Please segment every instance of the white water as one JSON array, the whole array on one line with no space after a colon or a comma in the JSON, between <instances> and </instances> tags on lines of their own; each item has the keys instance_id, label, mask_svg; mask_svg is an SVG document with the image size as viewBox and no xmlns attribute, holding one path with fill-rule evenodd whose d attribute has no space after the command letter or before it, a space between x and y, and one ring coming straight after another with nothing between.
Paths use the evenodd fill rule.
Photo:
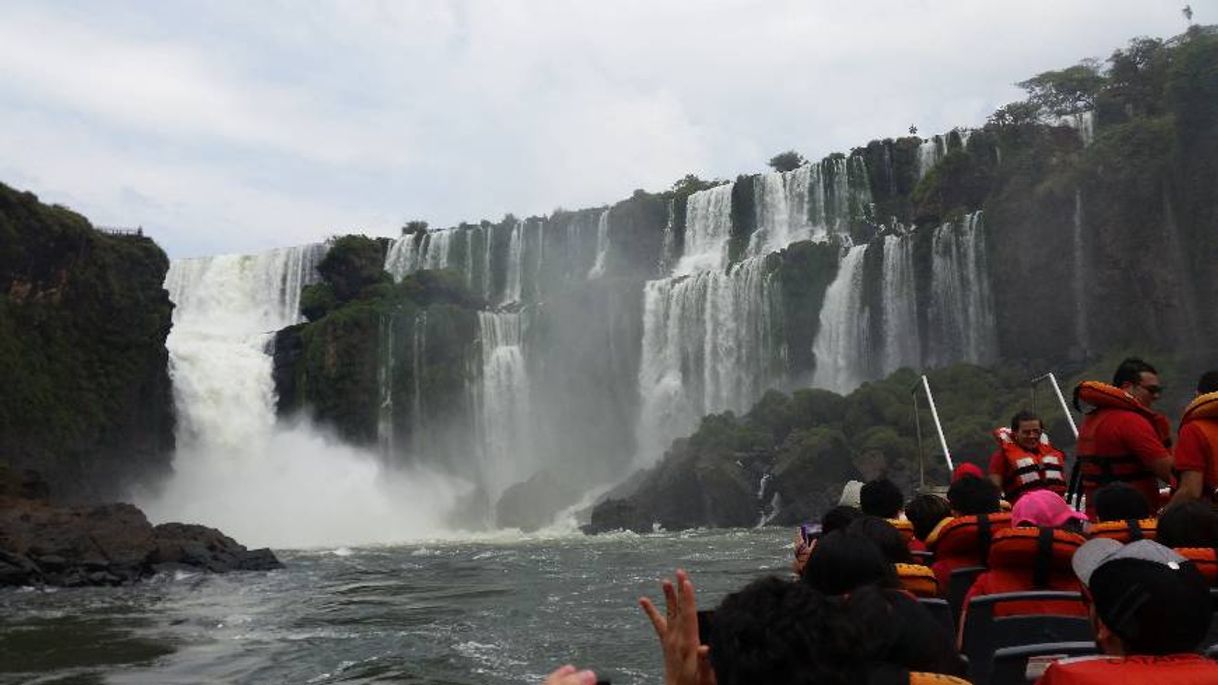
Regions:
<instances>
[{"instance_id":1,"label":"white water","mask_svg":"<svg viewBox=\"0 0 1218 685\"><path fill-rule=\"evenodd\" d=\"M870 347L868 318L863 297L864 260L866 245L850 247L841 262L835 279L827 289L819 320L819 329L812 347L816 363L812 386L842 393L851 391L867 378L866 364Z\"/></svg>"},{"instance_id":2,"label":"white water","mask_svg":"<svg viewBox=\"0 0 1218 685\"><path fill-rule=\"evenodd\" d=\"M138 502L155 523L172 520L214 525L248 546L292 547L398 541L437 533L447 507L461 490L461 485L426 472L385 473L376 455L344 445L304 423L277 425L268 345L275 330L297 322L301 286L315 278L314 270L325 246L314 245L251 256L222 256L172 262L165 284L176 307L168 346L179 425L173 477L156 492L143 493Z\"/></svg>"},{"instance_id":3,"label":"white water","mask_svg":"<svg viewBox=\"0 0 1218 685\"><path fill-rule=\"evenodd\" d=\"M610 248L609 229L609 210L605 210L600 215L598 219L597 234L597 248L595 262L593 266L589 271L587 277L591 279L599 278L605 274L606 264Z\"/></svg>"},{"instance_id":4,"label":"white water","mask_svg":"<svg viewBox=\"0 0 1218 685\"><path fill-rule=\"evenodd\" d=\"M492 503L511 485L526 480L535 474L539 466L531 441L532 434L529 381L522 348L522 315L518 312L478 312L482 358L481 377L475 390L477 401L477 427L482 453L480 480Z\"/></svg>"},{"instance_id":5,"label":"white water","mask_svg":"<svg viewBox=\"0 0 1218 685\"><path fill-rule=\"evenodd\" d=\"M918 326L914 256L914 240L908 236L889 235L884 237L883 250L883 269L881 285L883 334L880 338L879 376L883 377L903 367L917 368L921 362L921 349Z\"/></svg>"},{"instance_id":6,"label":"white water","mask_svg":"<svg viewBox=\"0 0 1218 685\"><path fill-rule=\"evenodd\" d=\"M943 224L934 230L932 245L932 295L928 317L928 365L939 366L962 361L985 364L992 361L997 353L996 331L985 246L984 226L981 211L967 215L960 224Z\"/></svg>"},{"instance_id":7,"label":"white water","mask_svg":"<svg viewBox=\"0 0 1218 685\"><path fill-rule=\"evenodd\" d=\"M753 256L761 256L782 248L795 241L809 239L812 235L809 203L810 199L809 186L812 178L814 165L806 164L790 172L764 174L758 178L754 188L755 202L757 210L757 229L750 238L748 253ZM819 173L819 164L815 168Z\"/></svg>"}]
</instances>

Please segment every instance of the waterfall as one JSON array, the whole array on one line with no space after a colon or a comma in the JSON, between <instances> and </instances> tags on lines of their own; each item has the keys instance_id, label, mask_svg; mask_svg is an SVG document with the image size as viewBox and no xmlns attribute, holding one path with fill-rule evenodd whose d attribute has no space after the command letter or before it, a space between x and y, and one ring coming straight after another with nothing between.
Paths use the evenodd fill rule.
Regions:
<instances>
[{"instance_id":1,"label":"waterfall","mask_svg":"<svg viewBox=\"0 0 1218 685\"><path fill-rule=\"evenodd\" d=\"M935 367L958 362L989 363L997 354L996 330L985 245L984 225L981 212L975 212L965 216L959 223L946 223L934 229L932 241L931 296L928 314L927 363Z\"/></svg>"},{"instance_id":2,"label":"waterfall","mask_svg":"<svg viewBox=\"0 0 1218 685\"><path fill-rule=\"evenodd\" d=\"M867 365L870 347L869 317L863 295L864 259L867 245L860 245L849 248L842 260L835 278L827 289L819 320L819 329L812 347L816 363L812 385L844 394L852 390L868 378Z\"/></svg>"},{"instance_id":3,"label":"waterfall","mask_svg":"<svg viewBox=\"0 0 1218 685\"><path fill-rule=\"evenodd\" d=\"M757 228L751 237L748 252L751 256L759 256L780 249L793 242L811 238L809 185L812 178L813 165L806 164L790 172L762 174L756 181L754 187L755 205L757 209Z\"/></svg>"},{"instance_id":4,"label":"waterfall","mask_svg":"<svg viewBox=\"0 0 1218 685\"><path fill-rule=\"evenodd\" d=\"M675 269L676 274L683 275L709 269L722 269L727 263L727 247L731 229L731 206L732 184L725 184L692 194L687 201L687 211L684 252Z\"/></svg>"},{"instance_id":5,"label":"waterfall","mask_svg":"<svg viewBox=\"0 0 1218 685\"><path fill-rule=\"evenodd\" d=\"M382 314L379 319L378 326L380 356L377 375L379 395L377 431L380 453L385 460L392 460L396 453L394 435L394 409L392 387L392 380L394 372L394 323L392 314Z\"/></svg>"},{"instance_id":6,"label":"waterfall","mask_svg":"<svg viewBox=\"0 0 1218 685\"><path fill-rule=\"evenodd\" d=\"M595 262L593 266L589 271L587 275L588 280L598 278L604 275L606 266L606 262L610 248L609 231L609 210L605 209L600 215L598 219L597 230L597 244Z\"/></svg>"},{"instance_id":7,"label":"waterfall","mask_svg":"<svg viewBox=\"0 0 1218 685\"><path fill-rule=\"evenodd\" d=\"M1059 126L1067 126L1076 130L1084 147L1090 146L1094 139L1095 118L1094 111L1089 110L1062 116L1056 120L1055 124Z\"/></svg>"},{"instance_id":8,"label":"waterfall","mask_svg":"<svg viewBox=\"0 0 1218 685\"><path fill-rule=\"evenodd\" d=\"M316 266L327 248L320 244L248 256L233 255L172 261L165 283L174 304L173 326L167 341L179 424L173 476L156 490L137 494L137 501L153 521L198 521L220 528L248 545L304 546L384 541L434 533L459 486L422 471L399 478L384 472L376 455L337 444L303 422L277 425L269 344L275 331L299 321L300 288L316 279Z\"/></svg>"},{"instance_id":9,"label":"waterfall","mask_svg":"<svg viewBox=\"0 0 1218 685\"><path fill-rule=\"evenodd\" d=\"M882 301L882 317L883 333L880 339L880 353L879 376L885 376L903 367L917 368L920 364L921 356L917 311L914 253L914 239L908 235L887 235L883 243L883 266L880 290Z\"/></svg>"},{"instance_id":10,"label":"waterfall","mask_svg":"<svg viewBox=\"0 0 1218 685\"><path fill-rule=\"evenodd\" d=\"M411 438L413 453L417 456L423 454L427 444L424 439L424 423L422 397L422 379L424 371L424 362L426 351L427 309L419 309L414 320L411 355L412 389Z\"/></svg>"},{"instance_id":11,"label":"waterfall","mask_svg":"<svg viewBox=\"0 0 1218 685\"><path fill-rule=\"evenodd\" d=\"M922 179L947 153L946 136L935 135L920 144L918 152L917 179Z\"/></svg>"},{"instance_id":12,"label":"waterfall","mask_svg":"<svg viewBox=\"0 0 1218 685\"><path fill-rule=\"evenodd\" d=\"M1084 357L1089 349L1086 303L1086 269L1085 262L1086 256L1084 240L1083 215L1083 206L1081 189L1076 189L1072 228L1072 257L1073 271L1072 284L1074 303L1074 319L1075 339Z\"/></svg>"},{"instance_id":13,"label":"waterfall","mask_svg":"<svg viewBox=\"0 0 1218 685\"><path fill-rule=\"evenodd\" d=\"M482 451L480 480L493 504L506 488L535 474L538 463L531 442L530 388L522 347L522 325L521 312L482 312L478 314L482 360L481 377L478 381L476 427Z\"/></svg>"}]
</instances>

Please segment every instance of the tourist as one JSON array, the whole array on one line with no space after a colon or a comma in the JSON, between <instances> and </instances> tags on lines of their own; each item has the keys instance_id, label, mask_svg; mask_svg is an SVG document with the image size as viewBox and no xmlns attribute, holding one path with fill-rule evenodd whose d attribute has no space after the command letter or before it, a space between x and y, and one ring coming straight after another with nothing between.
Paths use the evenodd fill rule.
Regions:
<instances>
[{"instance_id":1,"label":"tourist","mask_svg":"<svg viewBox=\"0 0 1218 685\"><path fill-rule=\"evenodd\" d=\"M1048 490L1036 490L1026 494L1014 504L1011 514L1012 526L1030 526L1065 530L1077 534L1083 534L1083 525L1088 519L1085 515L1072 509L1060 495Z\"/></svg>"},{"instance_id":2,"label":"tourist","mask_svg":"<svg viewBox=\"0 0 1218 685\"><path fill-rule=\"evenodd\" d=\"M1135 521L1149 518L1152 513L1147 502L1140 492L1127 483L1118 481L1107 484L1097 489L1093 496L1097 522Z\"/></svg>"},{"instance_id":3,"label":"tourist","mask_svg":"<svg viewBox=\"0 0 1218 685\"><path fill-rule=\"evenodd\" d=\"M1152 540L1141 540L1125 545L1110 539L1091 540L1075 553L1072 565L1090 600L1090 616L1102 655L1065 659L1052 663L1038 682L1042 685L1108 685L1113 682L1143 683L1148 682L1196 685L1218 683L1218 664L1195 653L1208 631L1212 614L1210 591L1201 575L1189 560Z\"/></svg>"},{"instance_id":4,"label":"tourist","mask_svg":"<svg viewBox=\"0 0 1218 685\"><path fill-rule=\"evenodd\" d=\"M953 516L961 516L996 513L1001 510L999 489L991 482L982 478L974 477L965 477L951 484L948 490L947 498Z\"/></svg>"},{"instance_id":5,"label":"tourist","mask_svg":"<svg viewBox=\"0 0 1218 685\"><path fill-rule=\"evenodd\" d=\"M864 514L885 519L895 519L900 516L904 498L900 489L891 481L886 478L879 478L868 482L862 486L860 494L860 508Z\"/></svg>"},{"instance_id":6,"label":"tourist","mask_svg":"<svg viewBox=\"0 0 1218 685\"><path fill-rule=\"evenodd\" d=\"M924 494L913 498L905 507L905 515L912 525L916 539L924 543L936 526L942 521L951 516L951 508L947 500L939 496L930 494Z\"/></svg>"},{"instance_id":7,"label":"tourist","mask_svg":"<svg viewBox=\"0 0 1218 685\"><path fill-rule=\"evenodd\" d=\"M1064 496L1067 489L1065 473L1065 455L1051 445L1045 437L1042 420L1035 414L1027 410L1019 412L1012 417L1009 428L1004 427L993 432L1000 445L990 458L989 477L994 484L1002 489L1004 498L1013 504L1025 493L1042 488Z\"/></svg>"},{"instance_id":8,"label":"tourist","mask_svg":"<svg viewBox=\"0 0 1218 685\"><path fill-rule=\"evenodd\" d=\"M836 530L843 529L862 514L861 510L851 506L839 505L828 510L822 517L819 531L804 538L806 527L801 527L795 542L794 557L792 568L795 576L801 576L809 554L816 541L820 537Z\"/></svg>"},{"instance_id":9,"label":"tourist","mask_svg":"<svg viewBox=\"0 0 1218 685\"><path fill-rule=\"evenodd\" d=\"M1101 486L1114 481L1127 482L1138 490L1154 511L1159 507L1157 479L1169 483L1172 477L1173 458L1170 452L1170 425L1164 416L1152 410L1151 406L1163 394L1156 368L1138 358L1127 358L1119 366L1114 375L1112 385L1087 380L1075 389L1075 406L1086 414L1079 431L1076 451L1080 462L1083 493L1088 502L1088 515L1094 515L1093 493Z\"/></svg>"},{"instance_id":10,"label":"tourist","mask_svg":"<svg viewBox=\"0 0 1218 685\"><path fill-rule=\"evenodd\" d=\"M842 506L846 506L858 509L861 507L861 490L863 486L863 482L856 480L850 480L844 486L838 504Z\"/></svg>"},{"instance_id":11,"label":"tourist","mask_svg":"<svg viewBox=\"0 0 1218 685\"><path fill-rule=\"evenodd\" d=\"M1218 548L1218 512L1211 503L1201 500L1193 500L1169 506L1159 518L1157 541L1168 548Z\"/></svg>"},{"instance_id":12,"label":"tourist","mask_svg":"<svg viewBox=\"0 0 1218 685\"><path fill-rule=\"evenodd\" d=\"M889 562L895 564L908 564L911 560L910 550L902 535L888 520L874 516L864 515L852 521L846 530L849 534L862 536L872 541L881 551Z\"/></svg>"},{"instance_id":13,"label":"tourist","mask_svg":"<svg viewBox=\"0 0 1218 685\"><path fill-rule=\"evenodd\" d=\"M1173 497L1173 502L1180 502L1192 499L1204 499L1213 501L1218 483L1218 370L1207 372L1200 377L1196 389L1196 396L1186 409L1181 421L1178 435L1179 439L1174 452L1175 467L1179 475L1178 489Z\"/></svg>"},{"instance_id":14,"label":"tourist","mask_svg":"<svg viewBox=\"0 0 1218 685\"><path fill-rule=\"evenodd\" d=\"M812 549L801 578L815 589L827 595L842 595L864 585L875 585L887 588L899 588L899 582L895 567L873 541L859 534L839 530L822 537Z\"/></svg>"}]
</instances>

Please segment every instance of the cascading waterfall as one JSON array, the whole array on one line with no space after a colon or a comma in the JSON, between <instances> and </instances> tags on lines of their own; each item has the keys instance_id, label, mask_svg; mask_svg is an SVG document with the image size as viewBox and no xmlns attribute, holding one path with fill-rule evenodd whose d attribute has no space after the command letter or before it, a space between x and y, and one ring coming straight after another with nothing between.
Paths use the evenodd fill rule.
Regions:
<instances>
[{"instance_id":1,"label":"cascading waterfall","mask_svg":"<svg viewBox=\"0 0 1218 685\"><path fill-rule=\"evenodd\" d=\"M946 136L936 135L920 143L918 154L917 177L921 180L947 153L947 141Z\"/></svg>"},{"instance_id":2,"label":"cascading waterfall","mask_svg":"<svg viewBox=\"0 0 1218 685\"><path fill-rule=\"evenodd\" d=\"M997 356L996 328L986 255L983 217L980 211L965 216L961 222L944 224L934 229L932 238L931 297L927 319L930 328L927 337L929 349L925 361L929 365L940 366L962 361L974 363L989 363Z\"/></svg>"},{"instance_id":3,"label":"cascading waterfall","mask_svg":"<svg viewBox=\"0 0 1218 685\"><path fill-rule=\"evenodd\" d=\"M836 277L827 289L820 315L818 332L812 348L816 362L812 386L842 393L848 392L868 378L867 362L870 345L869 318L863 296L864 260L867 245L851 246L840 263Z\"/></svg>"},{"instance_id":4,"label":"cascading waterfall","mask_svg":"<svg viewBox=\"0 0 1218 685\"><path fill-rule=\"evenodd\" d=\"M604 275L605 271L608 254L610 249L609 232L609 210L604 210L598 219L597 234L597 250L594 266L589 270L587 278L591 279L598 278Z\"/></svg>"},{"instance_id":5,"label":"cascading waterfall","mask_svg":"<svg viewBox=\"0 0 1218 685\"><path fill-rule=\"evenodd\" d=\"M139 503L153 520L207 521L248 544L284 547L397 540L430 534L441 528L439 519L456 495L458 485L423 471L398 476L384 472L376 455L341 445L305 424L277 425L269 343L275 330L298 322L301 287L316 279L316 265L326 249L322 244L247 256L224 256L173 261L165 281L175 307L172 330L167 341L179 424L173 476L156 491L140 494Z\"/></svg>"},{"instance_id":6,"label":"cascading waterfall","mask_svg":"<svg viewBox=\"0 0 1218 685\"><path fill-rule=\"evenodd\" d=\"M478 313L482 363L481 374L475 393L477 400L477 427L482 453L480 480L492 502L509 486L533 476L538 466L531 439L532 434L529 381L523 353L522 314L518 312L485 312Z\"/></svg>"},{"instance_id":7,"label":"cascading waterfall","mask_svg":"<svg viewBox=\"0 0 1218 685\"><path fill-rule=\"evenodd\" d=\"M377 433L381 456L389 461L396 452L393 420L394 416L394 407L391 381L394 373L394 332L393 319L391 315L382 314L378 323L380 358L378 366L378 383L379 395Z\"/></svg>"},{"instance_id":8,"label":"cascading waterfall","mask_svg":"<svg viewBox=\"0 0 1218 685\"><path fill-rule=\"evenodd\" d=\"M879 376L883 377L903 367L918 367L921 361L921 351L918 330L914 252L914 241L911 236L887 235L883 243L883 269L880 287L882 295L882 316L883 334L881 338Z\"/></svg>"},{"instance_id":9,"label":"cascading waterfall","mask_svg":"<svg viewBox=\"0 0 1218 685\"><path fill-rule=\"evenodd\" d=\"M751 256L760 256L782 248L795 241L810 239L812 230L809 202L809 186L814 165L806 164L790 172L765 174L759 177L754 187L758 219L758 228L751 237L748 251Z\"/></svg>"},{"instance_id":10,"label":"cascading waterfall","mask_svg":"<svg viewBox=\"0 0 1218 685\"><path fill-rule=\"evenodd\" d=\"M1083 206L1081 189L1076 189L1072 228L1072 249L1073 275L1072 282L1075 307L1074 324L1076 341L1083 355L1089 351L1089 344L1086 305L1086 256L1084 240L1083 211Z\"/></svg>"}]
</instances>

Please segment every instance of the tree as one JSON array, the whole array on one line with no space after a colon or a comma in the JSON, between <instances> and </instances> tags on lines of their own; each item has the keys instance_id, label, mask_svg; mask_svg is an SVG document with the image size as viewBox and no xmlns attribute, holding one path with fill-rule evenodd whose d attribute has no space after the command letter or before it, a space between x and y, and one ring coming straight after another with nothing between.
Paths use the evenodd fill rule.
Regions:
<instances>
[{"instance_id":1,"label":"tree","mask_svg":"<svg viewBox=\"0 0 1218 685\"><path fill-rule=\"evenodd\" d=\"M1085 60L1074 66L1063 70L1044 72L1017 85L1029 92L1029 101L1038 106L1042 112L1056 116L1076 114L1093 109L1095 97L1105 83L1098 64L1095 60Z\"/></svg>"},{"instance_id":2,"label":"tree","mask_svg":"<svg viewBox=\"0 0 1218 685\"><path fill-rule=\"evenodd\" d=\"M994 112L987 120L987 124L1005 132L1014 129L1018 129L1028 125L1036 123L1036 119L1039 108L1033 103L1022 101L1008 104Z\"/></svg>"},{"instance_id":3,"label":"tree","mask_svg":"<svg viewBox=\"0 0 1218 685\"><path fill-rule=\"evenodd\" d=\"M675 182L672 189L677 196L687 196L697 192L718 186L728 182L722 179L704 180L694 174L688 174Z\"/></svg>"},{"instance_id":4,"label":"tree","mask_svg":"<svg viewBox=\"0 0 1218 685\"><path fill-rule=\"evenodd\" d=\"M807 162L801 154L793 150L789 150L776 155L769 160L768 165L777 171L782 172L786 172L791 171L803 165Z\"/></svg>"},{"instance_id":5,"label":"tree","mask_svg":"<svg viewBox=\"0 0 1218 685\"><path fill-rule=\"evenodd\" d=\"M412 235L416 233L427 231L429 225L427 221L417 220L409 220L401 227L401 235L404 236Z\"/></svg>"},{"instance_id":6,"label":"tree","mask_svg":"<svg viewBox=\"0 0 1218 685\"><path fill-rule=\"evenodd\" d=\"M1108 83L1104 90L1105 94L1114 98L1123 106L1132 106L1135 111L1143 114L1157 112L1161 108L1170 60L1168 51L1161 40L1152 38L1137 38L1132 40L1127 48L1115 51L1109 59Z\"/></svg>"},{"instance_id":7,"label":"tree","mask_svg":"<svg viewBox=\"0 0 1218 685\"><path fill-rule=\"evenodd\" d=\"M1191 5L1187 5L1182 9L1182 13L1186 20L1190 25L1192 24L1193 12Z\"/></svg>"},{"instance_id":8,"label":"tree","mask_svg":"<svg viewBox=\"0 0 1218 685\"><path fill-rule=\"evenodd\" d=\"M916 125L911 125L908 130L909 134L912 135L917 135L918 129Z\"/></svg>"}]
</instances>

